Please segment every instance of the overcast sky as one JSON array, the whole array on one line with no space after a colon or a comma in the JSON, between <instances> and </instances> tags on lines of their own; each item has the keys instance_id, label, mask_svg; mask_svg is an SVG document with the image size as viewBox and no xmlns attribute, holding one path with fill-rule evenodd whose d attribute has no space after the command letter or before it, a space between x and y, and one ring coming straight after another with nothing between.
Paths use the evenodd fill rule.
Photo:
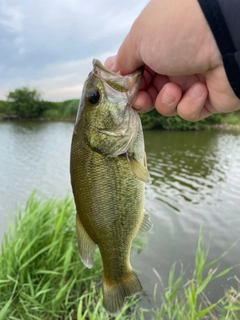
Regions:
<instances>
[{"instance_id":1,"label":"overcast sky","mask_svg":"<svg viewBox=\"0 0 240 320\"><path fill-rule=\"evenodd\" d=\"M103 62L110 55L114 55L135 19L147 3L147 0L62 0L0 0L0 98L5 100L9 91L25 86L38 89L42 94L44 100L60 101L73 98L80 98L83 84L92 67L92 58L98 58Z\"/></svg>"}]
</instances>

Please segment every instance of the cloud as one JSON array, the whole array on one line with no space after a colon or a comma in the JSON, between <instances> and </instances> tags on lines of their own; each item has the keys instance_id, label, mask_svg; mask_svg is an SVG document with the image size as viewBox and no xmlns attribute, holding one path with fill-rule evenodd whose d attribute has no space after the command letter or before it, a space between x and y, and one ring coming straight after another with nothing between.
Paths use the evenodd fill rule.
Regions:
<instances>
[{"instance_id":1,"label":"cloud","mask_svg":"<svg viewBox=\"0 0 240 320\"><path fill-rule=\"evenodd\" d=\"M4 29L9 33L11 33L20 32L22 28L22 23L23 17L17 8L13 7L15 6L8 5L6 1L2 0L2 2L0 8L0 26Z\"/></svg>"},{"instance_id":2,"label":"cloud","mask_svg":"<svg viewBox=\"0 0 240 320\"><path fill-rule=\"evenodd\" d=\"M37 78L31 75L31 80L27 80L23 77L15 77L8 80L0 87L0 96L2 99L6 99L8 92L13 90L19 87L26 86L37 89L45 100L49 100L60 101L73 98L80 98L84 82L92 68L92 61L96 56L90 56L85 59L69 61L62 63L54 63L46 65L44 69L40 73ZM105 52L98 56L99 61L104 61L107 57L113 54L113 52Z\"/></svg>"},{"instance_id":3,"label":"cloud","mask_svg":"<svg viewBox=\"0 0 240 320\"><path fill-rule=\"evenodd\" d=\"M0 6L0 95L0 99L4 99L9 91L15 88L27 85L31 87L35 87L44 92L44 99L56 100L67 99L76 97L91 67L91 61L93 57L104 61L107 56L115 53L128 31L132 23L145 5L147 1L139 0L124 0L120 1L104 0L85 1L81 0L52 0L30 1L24 0L20 3L16 0L2 0Z\"/></svg>"}]
</instances>

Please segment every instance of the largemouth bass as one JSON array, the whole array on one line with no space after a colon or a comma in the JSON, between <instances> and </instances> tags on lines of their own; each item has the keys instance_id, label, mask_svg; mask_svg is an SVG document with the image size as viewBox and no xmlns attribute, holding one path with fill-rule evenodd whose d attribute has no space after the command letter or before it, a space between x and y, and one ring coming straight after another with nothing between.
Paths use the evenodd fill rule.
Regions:
<instances>
[{"instance_id":1,"label":"largemouth bass","mask_svg":"<svg viewBox=\"0 0 240 320\"><path fill-rule=\"evenodd\" d=\"M72 141L70 167L72 188L76 206L76 229L78 245L82 262L89 268L93 267L95 249L97 244L101 254L103 265L102 285L103 289L103 304L108 313L115 314L120 310L124 303L125 298L136 294L142 291L142 287L137 275L133 272L130 262L130 251L132 242L138 233L150 230L153 225L144 209L144 189L145 183L151 181L147 169L142 128L139 116L135 110L131 107L139 87L143 70L139 70L129 75L123 76L107 69L97 60L93 60L93 70L89 75L84 86L74 129Z\"/></svg>"}]
</instances>

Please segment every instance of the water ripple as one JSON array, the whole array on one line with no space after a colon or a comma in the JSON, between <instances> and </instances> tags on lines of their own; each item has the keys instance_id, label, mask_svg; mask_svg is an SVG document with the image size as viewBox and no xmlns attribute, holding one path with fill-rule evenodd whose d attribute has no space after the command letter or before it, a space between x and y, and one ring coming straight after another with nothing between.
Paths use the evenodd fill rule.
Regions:
<instances>
[{"instance_id":1,"label":"water ripple","mask_svg":"<svg viewBox=\"0 0 240 320\"><path fill-rule=\"evenodd\" d=\"M151 132L146 133L147 141L146 147L148 158L148 166L154 183L146 193L151 194L153 198L166 204L180 214L186 218L181 222L190 226L196 219L196 214L189 214L189 206L192 212L197 211L197 216L199 220L203 221L207 218L205 212L209 212L209 207L214 207L216 203L227 205L229 211L233 207L232 211L236 213L236 199L239 204L240 194L239 188L236 188L239 182L240 176L240 136L235 134L211 133L206 132L189 134L190 133L159 133L159 137L163 136L160 142L158 140L158 146L152 144L155 138L151 137Z\"/></svg>"},{"instance_id":2,"label":"water ripple","mask_svg":"<svg viewBox=\"0 0 240 320\"><path fill-rule=\"evenodd\" d=\"M155 132L147 131L145 136L148 165L153 181L152 185L146 185L146 208L154 224L154 228L148 237L149 241L145 249L137 258L135 266L141 271L144 287L147 292L152 293L157 280L152 271L153 267L157 270L166 285L170 266L177 260L183 261L186 266L194 261L195 250L198 238L199 227L204 225L204 230L211 239L210 259L219 256L240 237L240 190L239 186L240 176L240 133L200 132ZM67 123L0 123L0 130L1 141L0 146L0 170L1 174L0 185L0 233L6 230L8 212L15 213L16 202L22 206L34 188L46 196L64 196L70 192L69 171L69 155L73 124ZM228 267L239 263L239 246L236 250L228 255L229 259L223 266ZM216 286L215 293L215 299L219 291Z\"/></svg>"}]
</instances>

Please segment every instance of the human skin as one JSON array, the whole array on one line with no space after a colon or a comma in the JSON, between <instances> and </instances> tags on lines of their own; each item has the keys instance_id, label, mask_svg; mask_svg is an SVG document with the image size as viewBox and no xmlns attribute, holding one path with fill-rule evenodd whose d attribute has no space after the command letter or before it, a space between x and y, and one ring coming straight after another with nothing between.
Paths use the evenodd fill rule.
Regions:
<instances>
[{"instance_id":1,"label":"human skin","mask_svg":"<svg viewBox=\"0 0 240 320\"><path fill-rule=\"evenodd\" d=\"M133 24L128 34L119 49L117 55L106 60L105 66L116 72L119 71L123 74L131 73L141 66L145 65L142 83L133 107L141 113L147 112L155 107L158 112L166 116L172 116L177 114L184 119L191 121L198 121L214 113L234 111L240 109L240 101L234 93L228 81L221 56L213 35L203 14L197 0L151 0L146 6Z\"/></svg>"}]
</instances>

